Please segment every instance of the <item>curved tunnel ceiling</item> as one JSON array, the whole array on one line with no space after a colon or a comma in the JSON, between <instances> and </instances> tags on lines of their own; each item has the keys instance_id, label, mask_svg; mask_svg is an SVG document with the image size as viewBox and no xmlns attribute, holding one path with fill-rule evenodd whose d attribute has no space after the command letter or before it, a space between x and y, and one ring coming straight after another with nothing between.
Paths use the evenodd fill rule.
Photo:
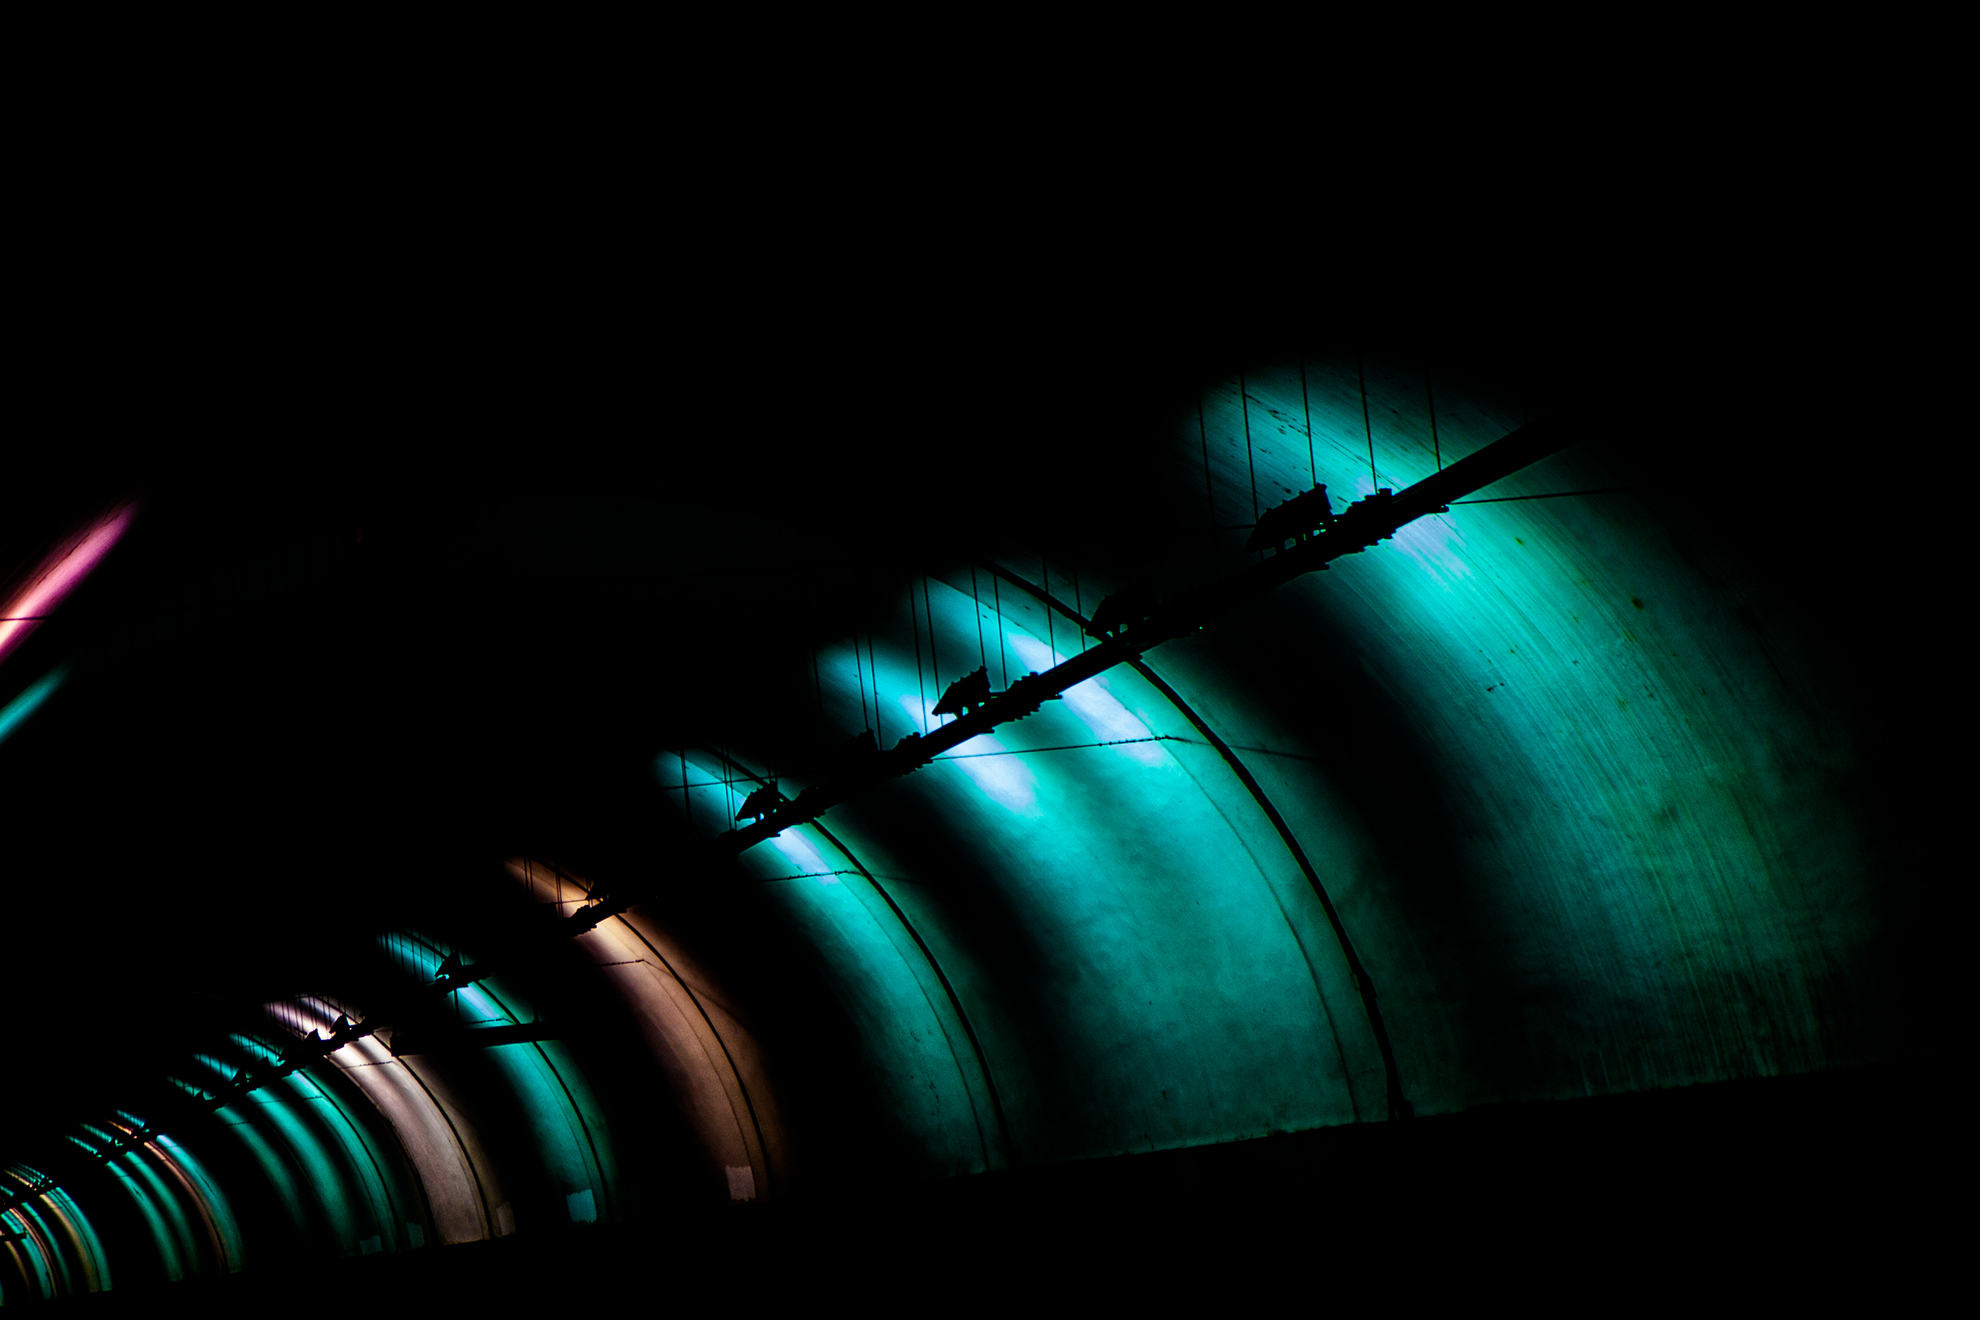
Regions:
<instances>
[{"instance_id":1,"label":"curved tunnel ceiling","mask_svg":"<svg viewBox=\"0 0 1980 1320\"><path fill-rule=\"evenodd\" d=\"M642 1219L680 1207L796 1197L1419 1115L1892 1061L1910 1039L1887 973L1911 911L1861 661L1780 574L1777 537L1796 521L1731 491L1677 487L1671 436L1601 396L1570 397L1409 355L1318 350L1245 360L1132 436L1069 446L1070 492L1029 460L998 470L982 453L864 453L844 480L808 486L816 460L704 501L545 493L231 510L179 494L143 505L102 578L5 658L5 761L17 835L48 877L21 929L83 925L92 955L22 964L66 999L42 1028L54 1075L9 1097L1 1300ZM1243 546L1261 513L1322 482L1333 507L1417 482L1545 413L1571 419L1583 442L1337 561L722 863L704 845L774 791L790 799L859 754L947 724L937 700L977 668L995 692L1100 644L1087 628L1102 599L1170 599L1265 560ZM570 918L638 885L640 902L575 934ZM903 492L958 514L897 517Z\"/></svg>"}]
</instances>

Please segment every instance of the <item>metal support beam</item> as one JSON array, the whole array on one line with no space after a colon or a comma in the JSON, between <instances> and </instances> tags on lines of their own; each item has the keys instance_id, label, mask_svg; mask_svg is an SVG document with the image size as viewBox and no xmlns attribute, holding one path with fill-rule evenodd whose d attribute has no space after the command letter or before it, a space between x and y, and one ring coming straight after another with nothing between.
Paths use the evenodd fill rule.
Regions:
<instances>
[{"instance_id":1,"label":"metal support beam","mask_svg":"<svg viewBox=\"0 0 1980 1320\"><path fill-rule=\"evenodd\" d=\"M709 847L718 856L733 856L888 780L913 772L963 742L1037 711L1043 702L1117 665L1133 662L1158 644L1206 627L1238 607L1308 572L1325 570L1332 560L1370 548L1420 516L1447 511L1449 503L1567 447L1577 436L1571 425L1551 418L1529 424L1397 494L1381 491L1348 507L1329 528L1302 543L1230 575L1193 588L1112 637L1041 674L1027 675L971 712L923 735L911 734L840 777L812 787L751 824L719 834ZM594 923L607 914L595 909L579 916ZM602 906L621 911L616 897Z\"/></svg>"},{"instance_id":2,"label":"metal support beam","mask_svg":"<svg viewBox=\"0 0 1980 1320\"><path fill-rule=\"evenodd\" d=\"M1110 638L1042 674L1027 675L971 712L922 736L911 734L891 749L869 755L866 765L811 788L752 824L717 836L708 846L712 859L732 857L892 778L908 774L969 739L1036 712L1042 703L1116 665L1132 663L1160 643L1200 630L1237 608L1306 573L1326 569L1333 559L1368 549L1420 516L1447 511L1449 504L1568 446L1578 435L1572 424L1553 417L1531 423L1395 495L1382 491L1349 507L1328 528L1293 548L1186 592ZM507 948L381 1006L362 1023L347 1023L326 1040L313 1033L290 1048L279 1062L243 1070L215 1093L185 1098L193 1107L213 1111L393 1022L417 1018L421 1008L463 986L510 967L533 952L537 941L519 940ZM552 927L564 938L583 933L638 902L637 890L608 894ZM1 1211L55 1186L51 1179L44 1187L0 1192ZM112 1155L131 1148L157 1130L149 1125L137 1134L112 1136ZM1391 1061L1391 1095L1400 1102ZM1373 1007L1372 987L1358 977Z\"/></svg>"}]
</instances>

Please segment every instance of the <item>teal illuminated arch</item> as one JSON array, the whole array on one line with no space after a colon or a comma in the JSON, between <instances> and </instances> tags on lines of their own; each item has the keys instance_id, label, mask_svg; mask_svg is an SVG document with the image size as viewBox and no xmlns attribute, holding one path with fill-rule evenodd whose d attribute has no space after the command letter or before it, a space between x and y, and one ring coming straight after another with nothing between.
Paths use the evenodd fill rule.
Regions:
<instances>
[{"instance_id":1,"label":"teal illuminated arch","mask_svg":"<svg viewBox=\"0 0 1980 1320\"><path fill-rule=\"evenodd\" d=\"M1875 1057L1876 1045L1834 1003L1862 956L1870 880L1839 780L1850 754L1789 697L1763 646L1640 504L1549 498L1453 507L1129 668L1116 669L892 785L744 854L756 912L811 948L856 1040L843 1065L874 1100L912 1175L948 1176L1386 1118L1405 1096L1421 1112L1822 1068ZM344 1255L474 1240L515 1232L522 1186L553 1186L560 1226L630 1217L642 1203L619 1158L620 1119L558 1040L501 1043L457 1070L363 1039L221 1106L211 1124L114 1154L110 1127L80 1131L168 1278L239 1269L257 1247L210 1156L223 1130L305 1240ZM1414 481L1517 424L1513 410L1451 394L1433 444L1411 371L1373 361L1366 396L1337 362L1266 365L1209 392L1164 453L1202 485L1206 535L1181 549L1229 567L1255 513L1319 480L1345 500ZM939 566L860 642L820 653L820 722L895 739L931 728L942 687L981 662L998 685L1076 650L1095 599L1133 579L1117 559L1031 564L1012 554L990 574ZM703 1149L705 1185L740 1200L779 1192L792 1157L762 1049L657 910L642 910L576 938L628 1000ZM76 1203L51 1192L7 1212L9 1286L48 1296L108 1285L109 1263ZM657 781L704 836L726 826L773 766L760 746L658 754ZM335 1016L324 1001L309 1018L237 1035L178 1081L201 1097ZM535 1017L519 976L455 990L463 1030L525 1026ZM384 941L412 985L431 984L445 946L419 935ZM476 1131L475 1106L520 1114L521 1142ZM1503 492L1550 496L1560 466L1515 477ZM576 911L584 886L522 873Z\"/></svg>"},{"instance_id":2,"label":"teal illuminated arch","mask_svg":"<svg viewBox=\"0 0 1980 1320\"><path fill-rule=\"evenodd\" d=\"M551 1039L485 1047L483 1052L498 1069L525 1115L544 1174L561 1190L568 1222L589 1223L612 1217L618 1167L609 1130L587 1079L565 1046ZM453 993L462 1029L520 1026L535 1016L513 987L492 978L466 984ZM436 942L411 932L398 932L382 938L380 944L403 970L430 984L446 958ZM513 1208L506 1202L497 1207L497 1236L513 1231Z\"/></svg>"}]
</instances>

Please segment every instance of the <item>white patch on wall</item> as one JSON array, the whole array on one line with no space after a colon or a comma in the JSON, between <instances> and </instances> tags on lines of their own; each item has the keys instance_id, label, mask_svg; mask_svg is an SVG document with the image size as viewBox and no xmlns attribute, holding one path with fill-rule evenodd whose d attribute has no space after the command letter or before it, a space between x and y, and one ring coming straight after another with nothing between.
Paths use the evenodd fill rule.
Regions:
<instances>
[{"instance_id":1,"label":"white patch on wall","mask_svg":"<svg viewBox=\"0 0 1980 1320\"><path fill-rule=\"evenodd\" d=\"M1118 754L1147 766L1165 766L1168 762L1167 753L1154 741L1144 741L1152 738L1151 730L1115 697L1105 676L1096 676L1072 687L1063 694L1064 706L1086 725L1097 741L1126 744L1114 748ZM1011 637L1011 645L1035 672L1045 672L1063 659L1039 641L1019 634Z\"/></svg>"},{"instance_id":2,"label":"white patch on wall","mask_svg":"<svg viewBox=\"0 0 1980 1320\"><path fill-rule=\"evenodd\" d=\"M747 1201L755 1199L756 1193L752 1168L748 1166L725 1166L730 1197L732 1201Z\"/></svg>"},{"instance_id":3,"label":"white patch on wall","mask_svg":"<svg viewBox=\"0 0 1980 1320\"><path fill-rule=\"evenodd\" d=\"M503 1201L496 1210L496 1237L504 1237L515 1233L515 1223L514 1214L511 1204Z\"/></svg>"},{"instance_id":4,"label":"white patch on wall","mask_svg":"<svg viewBox=\"0 0 1980 1320\"><path fill-rule=\"evenodd\" d=\"M1036 805L1036 776L1018 757L1004 754L1007 750L1002 743L991 735L985 734L968 739L954 749L952 764L961 769L985 794L1015 814L1035 819L1041 815ZM917 698L909 694L901 698L901 704L912 719L915 715Z\"/></svg>"},{"instance_id":5,"label":"white patch on wall","mask_svg":"<svg viewBox=\"0 0 1980 1320\"><path fill-rule=\"evenodd\" d=\"M594 1223L597 1217L593 1190L588 1188L566 1196L568 1214L573 1223Z\"/></svg>"}]
</instances>

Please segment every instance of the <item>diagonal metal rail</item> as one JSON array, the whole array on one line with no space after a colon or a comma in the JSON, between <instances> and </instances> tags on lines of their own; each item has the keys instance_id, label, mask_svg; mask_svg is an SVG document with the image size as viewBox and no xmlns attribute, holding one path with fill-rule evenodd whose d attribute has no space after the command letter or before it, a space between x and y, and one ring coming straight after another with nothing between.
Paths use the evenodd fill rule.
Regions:
<instances>
[{"instance_id":1,"label":"diagonal metal rail","mask_svg":"<svg viewBox=\"0 0 1980 1320\"><path fill-rule=\"evenodd\" d=\"M1420 516L1448 511L1449 504L1569 446L1581 435L1576 422L1552 416L1528 424L1399 493L1381 491L1350 506L1322 532L1242 570L1186 591L1092 648L1040 674L1027 675L971 712L923 735L910 734L892 748L870 754L864 764L807 789L752 824L717 835L708 845L711 860L733 857L787 829L815 820L829 809L921 767L969 739L1036 712L1044 702L1117 665L1134 663L1155 646L1211 625L1235 609L1308 572L1325 570L1333 560L1371 548ZM181 1105L210 1112L383 1028L468 984L508 970L549 940L524 937L492 952L492 956L397 997L361 1022L347 1022L329 1037L303 1037L277 1061L245 1069L227 1084L181 1100ZM598 901L555 922L557 936L577 936L644 899L650 885L594 894ZM133 1149L159 1130L150 1123L130 1132L112 1127L102 1159ZM15 1188L0 1194L0 1213L55 1186L52 1179L44 1188Z\"/></svg>"},{"instance_id":2,"label":"diagonal metal rail","mask_svg":"<svg viewBox=\"0 0 1980 1320\"><path fill-rule=\"evenodd\" d=\"M1325 570L1333 560L1368 549L1420 516L1447 511L1449 503L1567 447L1578 435L1571 423L1545 418L1513 432L1398 494L1381 491L1350 506L1327 528L1303 542L1231 575L1192 588L1112 637L1042 673L1027 675L971 712L924 734L909 734L892 748L866 757L866 763L804 791L751 824L720 834L709 845L716 856L734 856L889 780L913 772L967 740L1038 711L1043 702L1115 666L1134 662L1157 645L1209 626L1233 610L1306 573ZM602 906L614 909L631 898L613 895ZM608 915L596 907L576 919Z\"/></svg>"}]
</instances>

